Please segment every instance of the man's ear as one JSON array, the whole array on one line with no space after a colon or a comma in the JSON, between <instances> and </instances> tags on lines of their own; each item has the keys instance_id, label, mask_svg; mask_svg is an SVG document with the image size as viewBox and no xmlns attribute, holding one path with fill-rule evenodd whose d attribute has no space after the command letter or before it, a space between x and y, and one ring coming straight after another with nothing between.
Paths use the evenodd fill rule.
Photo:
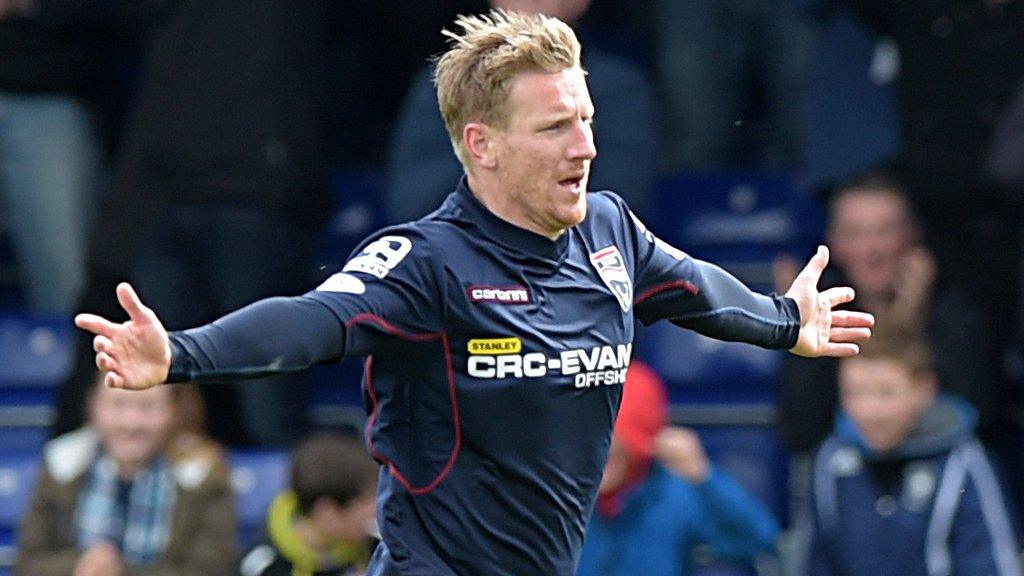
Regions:
<instances>
[{"instance_id":1,"label":"man's ear","mask_svg":"<svg viewBox=\"0 0 1024 576\"><path fill-rule=\"evenodd\" d=\"M494 169L497 165L497 151L494 128L482 123L472 122L465 125L463 132L463 138L468 154L475 164L487 169Z\"/></svg>"}]
</instances>

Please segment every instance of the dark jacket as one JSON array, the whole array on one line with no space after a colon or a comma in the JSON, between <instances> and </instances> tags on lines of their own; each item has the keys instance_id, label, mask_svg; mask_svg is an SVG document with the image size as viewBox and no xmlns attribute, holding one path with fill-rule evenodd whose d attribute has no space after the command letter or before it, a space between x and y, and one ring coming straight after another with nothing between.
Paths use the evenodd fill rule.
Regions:
<instances>
[{"instance_id":1,"label":"dark jacket","mask_svg":"<svg viewBox=\"0 0 1024 576\"><path fill-rule=\"evenodd\" d=\"M816 457L813 480L812 515L815 522L808 576L1020 576L1019 551L999 481L981 445L972 437L977 415L964 401L940 395L908 438L888 453L877 453L867 447L855 425L846 415L839 417L835 432L824 444Z\"/></svg>"},{"instance_id":2,"label":"dark jacket","mask_svg":"<svg viewBox=\"0 0 1024 576\"><path fill-rule=\"evenodd\" d=\"M241 205L281 211L302 222L320 222L328 203L324 170L322 125L327 71L320 55L328 41L328 4L307 0L174 0L146 35L145 52L136 104L128 121L116 181L116 193L143 197L145 206L190 204Z\"/></svg>"}]
</instances>

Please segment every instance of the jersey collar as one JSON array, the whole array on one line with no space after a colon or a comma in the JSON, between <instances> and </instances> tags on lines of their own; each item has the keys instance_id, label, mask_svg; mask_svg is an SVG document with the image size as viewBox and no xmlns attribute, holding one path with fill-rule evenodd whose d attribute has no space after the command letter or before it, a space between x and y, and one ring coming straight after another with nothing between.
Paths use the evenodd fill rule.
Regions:
<instances>
[{"instance_id":1,"label":"jersey collar","mask_svg":"<svg viewBox=\"0 0 1024 576\"><path fill-rule=\"evenodd\" d=\"M572 229L566 231L557 240L553 240L505 221L492 212L475 197L468 187L467 178L463 176L452 198L458 207L462 209L467 219L469 220L495 241L512 249L524 252L548 260L563 261L568 252L569 236L573 233Z\"/></svg>"}]
</instances>

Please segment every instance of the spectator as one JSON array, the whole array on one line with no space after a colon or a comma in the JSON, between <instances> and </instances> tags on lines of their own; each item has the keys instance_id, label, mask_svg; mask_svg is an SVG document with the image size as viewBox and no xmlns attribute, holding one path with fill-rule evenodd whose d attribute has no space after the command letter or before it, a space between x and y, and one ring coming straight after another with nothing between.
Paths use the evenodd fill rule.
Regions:
<instances>
[{"instance_id":1,"label":"spectator","mask_svg":"<svg viewBox=\"0 0 1024 576\"><path fill-rule=\"evenodd\" d=\"M982 437L995 443L1005 436L1008 415L1005 402L1000 402L999 351L995 344L994 323L985 307L975 300L974 291L949 285L936 288L934 257L923 247L913 211L899 181L882 172L870 172L842 186L831 199L827 241L834 247L834 267L823 278L824 285L850 285L857 291L857 308L875 314L880 325L890 324L926 334L936 354L936 370L943 387L966 397L980 412L985 426ZM830 360L810 360L794 357L785 359L780 391L780 430L789 448L799 454L810 455L830 431L838 401L837 362Z\"/></svg>"},{"instance_id":2,"label":"spectator","mask_svg":"<svg viewBox=\"0 0 1024 576\"><path fill-rule=\"evenodd\" d=\"M804 10L805 0L657 0L655 9L657 26L656 62L665 106L663 127L665 167L670 170L738 169L756 167L794 168L798 158L799 121L813 40L813 25ZM767 130L759 130L750 113L757 113L756 100L760 100ZM754 98L759 85L760 98Z\"/></svg>"},{"instance_id":3,"label":"spectator","mask_svg":"<svg viewBox=\"0 0 1024 576\"><path fill-rule=\"evenodd\" d=\"M228 479L227 468L216 447L192 434L180 443L175 433L184 388L164 386L140 394L109 388L97 382L89 395L88 426L50 441L44 448L44 462L31 505L20 529L19 542L20 551L14 571L17 576L129 576L146 574L160 576L213 576L230 574L236 558L234 500Z\"/></svg>"},{"instance_id":4,"label":"spectator","mask_svg":"<svg viewBox=\"0 0 1024 576\"><path fill-rule=\"evenodd\" d=\"M921 576L943 574L958 576L1020 576L1019 552L999 481L985 452L973 435L977 414L967 403L953 396L937 395L937 382L925 344L914 340L886 339L877 331L873 340L862 348L860 356L840 363L842 410L834 431L816 455L812 497L814 530L808 576Z\"/></svg>"},{"instance_id":5,"label":"spectator","mask_svg":"<svg viewBox=\"0 0 1024 576\"><path fill-rule=\"evenodd\" d=\"M732 477L709 461L696 434L688 429L667 427L667 396L661 380L651 368L634 359L630 366L595 512L590 520L577 576L607 576L641 574L679 576L690 573L690 555L697 544L707 544L716 555L733 560L749 560L758 554L773 551L778 533L777 522L762 504L744 490Z\"/></svg>"},{"instance_id":6,"label":"spectator","mask_svg":"<svg viewBox=\"0 0 1024 576\"><path fill-rule=\"evenodd\" d=\"M815 46L806 85L805 109L801 125L801 155L799 169L802 188L812 192L829 190L872 167L892 160L898 155L900 146L899 121L894 83L899 73L899 52L894 42L870 29L853 11L839 0L809 0L809 14L813 16L816 30Z\"/></svg>"},{"instance_id":7,"label":"spectator","mask_svg":"<svg viewBox=\"0 0 1024 576\"><path fill-rule=\"evenodd\" d=\"M602 113L594 118L594 130L601 152L593 164L589 188L593 190L612 189L624 197L635 212L643 215L655 182L657 145L656 118L653 90L643 71L631 62L590 43L582 57L593 102ZM429 66L425 66L413 81L395 125L387 161L388 179L386 197L389 221L403 222L419 218L433 210L453 189L453 183L460 179L463 169L452 150L452 145L441 116ZM491 0L492 7L528 13L541 13L572 23L578 22L590 7L590 0Z\"/></svg>"},{"instance_id":8,"label":"spectator","mask_svg":"<svg viewBox=\"0 0 1024 576\"><path fill-rule=\"evenodd\" d=\"M299 444L293 455L290 489L280 494L272 504L267 517L267 542L257 546L243 558L240 568L241 576L289 576L296 574L315 576L347 576L363 573L375 543L370 534L376 532L374 516L377 467L357 438L320 434L306 439Z\"/></svg>"},{"instance_id":9,"label":"spectator","mask_svg":"<svg viewBox=\"0 0 1024 576\"><path fill-rule=\"evenodd\" d=\"M971 284L980 299L1001 315L1009 302L1017 303L1022 208L1020 198L1009 197L985 170L987 155L999 119L1009 105L1017 85L1024 80L1024 34L1024 0L908 0L897 2L886 0L845 0L875 32L892 38L899 50L900 73L896 83L903 138L902 160L907 170L908 195L923 220L927 243L937 257L940 283ZM1006 341L1013 323L1002 323L999 341ZM980 276L1015 280L977 283Z\"/></svg>"},{"instance_id":10,"label":"spectator","mask_svg":"<svg viewBox=\"0 0 1024 576\"><path fill-rule=\"evenodd\" d=\"M71 313L85 280L86 239L96 198L102 149L98 133L96 103L101 88L109 84L104 65L111 60L112 27L102 20L73 18L51 2L32 0L0 0L0 205L12 238L29 309L42 313Z\"/></svg>"},{"instance_id":11,"label":"spectator","mask_svg":"<svg viewBox=\"0 0 1024 576\"><path fill-rule=\"evenodd\" d=\"M323 131L329 70L318 57L329 45L345 6L311 0L276 0L268 2L187 0L162 4L146 28L138 94L127 124L108 199L101 207L92 249L103 251L103 258L92 257L91 290L82 304L116 309L116 302L109 302L109 285L126 277L135 278L142 292L167 311L167 325L182 328L207 322L227 311L269 295L297 293L313 278L313 256L320 226L329 206ZM203 388L210 409L221 416L211 421L211 435L229 444L287 444L301 436L305 425L306 376L288 375L248 382L244 387ZM83 380L72 377L62 394L58 428L67 430L77 414L77 389Z\"/></svg>"}]
</instances>

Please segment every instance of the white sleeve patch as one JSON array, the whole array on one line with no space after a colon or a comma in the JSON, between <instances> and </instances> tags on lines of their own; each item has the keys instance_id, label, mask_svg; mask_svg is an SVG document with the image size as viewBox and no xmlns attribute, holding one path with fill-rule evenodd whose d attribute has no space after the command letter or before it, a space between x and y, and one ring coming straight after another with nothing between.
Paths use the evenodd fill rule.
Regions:
<instances>
[{"instance_id":1,"label":"white sleeve patch","mask_svg":"<svg viewBox=\"0 0 1024 576\"><path fill-rule=\"evenodd\" d=\"M323 292L333 292L357 294L361 294L365 293L366 288L364 283L358 278L350 274L344 272L340 272L333 275L323 282L316 290Z\"/></svg>"},{"instance_id":2,"label":"white sleeve patch","mask_svg":"<svg viewBox=\"0 0 1024 576\"><path fill-rule=\"evenodd\" d=\"M360 272L369 274L381 280L396 266L400 263L411 250L412 244L409 239L401 236L385 236L367 245L360 254L348 261L341 272Z\"/></svg>"},{"instance_id":3,"label":"white sleeve patch","mask_svg":"<svg viewBox=\"0 0 1024 576\"><path fill-rule=\"evenodd\" d=\"M653 244L667 254L677 260L681 261L687 258L687 254L671 245L656 237L653 233L649 231L639 218L630 210L629 215L639 230L649 242Z\"/></svg>"}]
</instances>

